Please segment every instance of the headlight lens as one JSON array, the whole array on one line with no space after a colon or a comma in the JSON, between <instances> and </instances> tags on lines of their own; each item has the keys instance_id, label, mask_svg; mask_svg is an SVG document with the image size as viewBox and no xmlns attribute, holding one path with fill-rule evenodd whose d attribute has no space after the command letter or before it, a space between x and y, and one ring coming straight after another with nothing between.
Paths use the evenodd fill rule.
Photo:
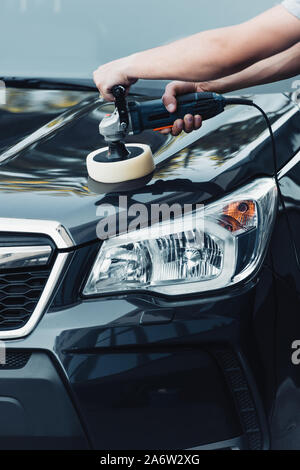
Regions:
<instances>
[{"instance_id":1,"label":"headlight lens","mask_svg":"<svg viewBox=\"0 0 300 470\"><path fill-rule=\"evenodd\" d=\"M213 290L227 287L248 277L262 261L272 229L276 211L277 197L277 188L273 179L262 178L199 210L172 221L159 223L143 229L114 237L104 241L91 271L83 292L86 296L137 290L147 290L170 295L179 295Z\"/></svg>"}]
</instances>

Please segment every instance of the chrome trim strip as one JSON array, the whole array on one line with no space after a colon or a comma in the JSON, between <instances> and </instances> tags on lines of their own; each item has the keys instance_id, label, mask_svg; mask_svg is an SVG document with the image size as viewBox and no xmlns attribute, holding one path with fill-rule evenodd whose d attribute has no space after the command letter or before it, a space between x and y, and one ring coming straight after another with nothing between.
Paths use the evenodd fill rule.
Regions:
<instances>
[{"instance_id":1,"label":"chrome trim strip","mask_svg":"<svg viewBox=\"0 0 300 470\"><path fill-rule=\"evenodd\" d=\"M4 232L25 233L47 235L52 239L58 249L66 249L74 247L75 243L71 235L59 222L46 220L16 219L4 218L0 218L0 232ZM67 259L71 255L68 253L58 253L48 279L38 302L29 320L22 328L6 331L0 331L0 340L16 339L27 336L35 327L43 314L52 295L63 270Z\"/></svg>"},{"instance_id":2,"label":"chrome trim strip","mask_svg":"<svg viewBox=\"0 0 300 470\"><path fill-rule=\"evenodd\" d=\"M52 251L51 246L47 245L43 246L10 246L0 247L0 269L9 269L32 266L45 266L48 262Z\"/></svg>"},{"instance_id":3,"label":"chrome trim strip","mask_svg":"<svg viewBox=\"0 0 300 470\"><path fill-rule=\"evenodd\" d=\"M294 157L279 171L277 175L279 180L285 176L292 168L300 162L300 151L298 151Z\"/></svg>"},{"instance_id":4,"label":"chrome trim strip","mask_svg":"<svg viewBox=\"0 0 300 470\"><path fill-rule=\"evenodd\" d=\"M6 232L27 233L47 235L53 240L56 245L58 249L64 249L73 247L75 244L73 239L70 233L59 223L54 221L44 220L26 219L0 218L0 232Z\"/></svg>"},{"instance_id":5,"label":"chrome trim strip","mask_svg":"<svg viewBox=\"0 0 300 470\"><path fill-rule=\"evenodd\" d=\"M41 317L44 312L47 305L56 286L61 274L66 261L69 256L69 253L59 253L54 264L41 296L38 302L36 307L27 323L21 328L13 330L5 331L0 331L0 340L15 339L20 338L26 336L31 333L34 328L37 324Z\"/></svg>"}]
</instances>

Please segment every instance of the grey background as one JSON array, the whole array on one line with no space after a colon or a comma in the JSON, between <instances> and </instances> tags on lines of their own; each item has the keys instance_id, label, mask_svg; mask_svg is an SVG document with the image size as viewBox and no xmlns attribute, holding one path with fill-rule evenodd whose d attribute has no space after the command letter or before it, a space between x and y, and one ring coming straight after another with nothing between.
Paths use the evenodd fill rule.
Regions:
<instances>
[{"instance_id":1,"label":"grey background","mask_svg":"<svg viewBox=\"0 0 300 470\"><path fill-rule=\"evenodd\" d=\"M119 57L147 48L153 47L202 30L234 24L245 20L280 2L272 0L101 0L0 0L0 75L12 75L54 77L91 77L93 71L98 65ZM291 82L287 81L280 84L268 86L269 91L280 89L290 90Z\"/></svg>"}]
</instances>

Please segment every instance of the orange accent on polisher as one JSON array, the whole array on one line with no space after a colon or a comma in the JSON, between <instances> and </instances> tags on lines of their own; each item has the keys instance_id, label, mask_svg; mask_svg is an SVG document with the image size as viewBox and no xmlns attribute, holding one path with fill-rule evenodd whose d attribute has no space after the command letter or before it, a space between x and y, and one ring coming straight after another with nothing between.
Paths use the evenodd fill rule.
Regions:
<instances>
[{"instance_id":1,"label":"orange accent on polisher","mask_svg":"<svg viewBox=\"0 0 300 470\"><path fill-rule=\"evenodd\" d=\"M165 129L169 129L173 127L173 125L167 125L169 126L165 126L153 129L153 131L160 131Z\"/></svg>"}]
</instances>

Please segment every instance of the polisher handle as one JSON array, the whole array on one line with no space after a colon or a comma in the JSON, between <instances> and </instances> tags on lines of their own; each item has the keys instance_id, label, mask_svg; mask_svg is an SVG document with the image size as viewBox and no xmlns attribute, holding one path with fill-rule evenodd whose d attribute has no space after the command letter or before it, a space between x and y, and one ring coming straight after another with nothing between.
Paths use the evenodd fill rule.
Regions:
<instances>
[{"instance_id":1,"label":"polisher handle","mask_svg":"<svg viewBox=\"0 0 300 470\"><path fill-rule=\"evenodd\" d=\"M161 100L155 100L143 102L128 102L128 110L131 118L132 134L138 134L147 129L153 129L158 130L162 128L170 126L174 123L176 119L182 119L186 114L201 115L203 120L209 119L223 112L225 107L225 98L221 95L214 93L203 92L201 93L194 93L183 95L177 97L177 109L175 113L169 113Z\"/></svg>"}]
</instances>

